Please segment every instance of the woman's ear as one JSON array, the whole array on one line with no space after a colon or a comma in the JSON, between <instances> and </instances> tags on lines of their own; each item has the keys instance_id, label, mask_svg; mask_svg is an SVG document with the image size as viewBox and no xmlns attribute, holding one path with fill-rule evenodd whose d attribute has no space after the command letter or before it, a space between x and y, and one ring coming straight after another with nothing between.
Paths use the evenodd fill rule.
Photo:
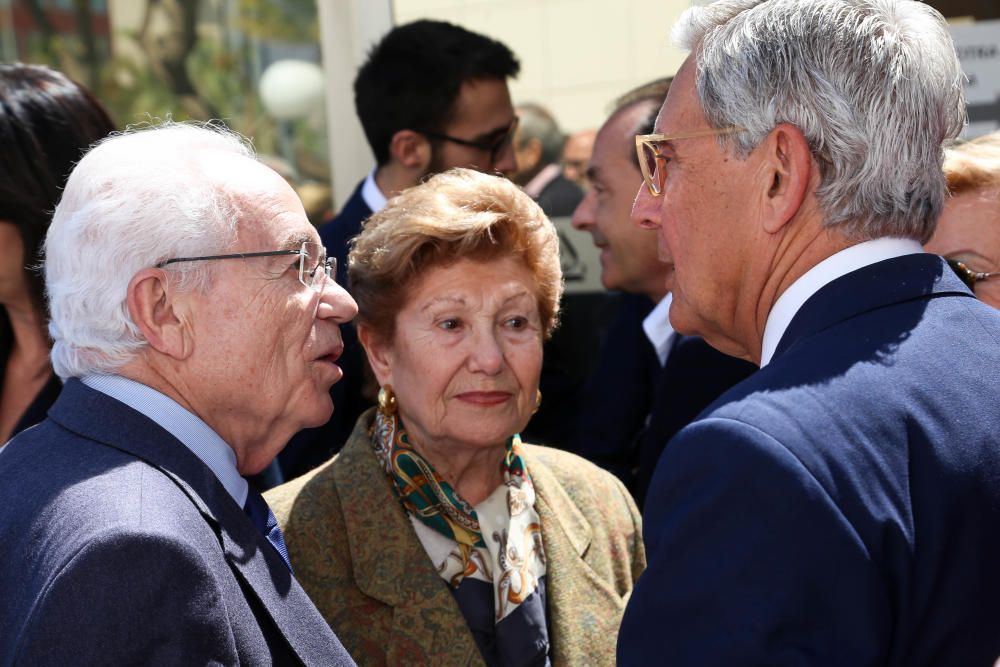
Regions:
<instances>
[{"instance_id":1,"label":"woman's ear","mask_svg":"<svg viewBox=\"0 0 1000 667\"><path fill-rule=\"evenodd\" d=\"M393 355L392 346L387 344L368 327L360 323L356 325L359 340L364 348L374 375L379 385L392 384L392 365Z\"/></svg>"},{"instance_id":2,"label":"woman's ear","mask_svg":"<svg viewBox=\"0 0 1000 667\"><path fill-rule=\"evenodd\" d=\"M193 351L193 335L186 316L186 302L172 289L166 271L149 268L138 272L131 280L127 289L127 306L130 317L152 349L167 356L180 360L187 358Z\"/></svg>"},{"instance_id":3,"label":"woman's ear","mask_svg":"<svg viewBox=\"0 0 1000 667\"><path fill-rule=\"evenodd\" d=\"M763 147L767 152L765 156L768 182L766 191L762 193L766 213L765 228L769 233L776 233L788 222L793 219L803 204L812 175L813 167L812 155L807 141L799 128L786 122L777 126L764 141Z\"/></svg>"}]
</instances>

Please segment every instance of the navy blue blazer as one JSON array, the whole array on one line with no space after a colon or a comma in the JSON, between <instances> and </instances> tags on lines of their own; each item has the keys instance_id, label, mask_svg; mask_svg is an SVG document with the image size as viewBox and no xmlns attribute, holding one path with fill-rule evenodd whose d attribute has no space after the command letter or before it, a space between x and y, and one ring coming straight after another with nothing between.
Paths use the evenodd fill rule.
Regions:
<instances>
[{"instance_id":1,"label":"navy blue blazer","mask_svg":"<svg viewBox=\"0 0 1000 667\"><path fill-rule=\"evenodd\" d=\"M783 336L771 363L731 390L670 442L659 462L646 502L644 533L649 563L630 599L617 644L621 665L993 665L1000 647L1000 313L978 301L937 256L918 254L888 260L853 272L826 285L803 305Z\"/></svg>"},{"instance_id":2,"label":"navy blue blazer","mask_svg":"<svg viewBox=\"0 0 1000 667\"><path fill-rule=\"evenodd\" d=\"M148 418L102 393L71 379L43 423L18 435L0 454L0 546L0 665L195 664L252 664L354 665L353 661L279 557L212 473L191 451Z\"/></svg>"},{"instance_id":3,"label":"navy blue blazer","mask_svg":"<svg viewBox=\"0 0 1000 667\"><path fill-rule=\"evenodd\" d=\"M661 366L655 350L643 330L642 323L653 307L653 301L644 295L624 294L620 306L602 347L599 364L587 387L580 411L574 451L617 475L626 485L641 509L656 464L668 440L727 390L758 369L754 364L727 356L711 347L699 337L675 335L666 364Z\"/></svg>"}]
</instances>

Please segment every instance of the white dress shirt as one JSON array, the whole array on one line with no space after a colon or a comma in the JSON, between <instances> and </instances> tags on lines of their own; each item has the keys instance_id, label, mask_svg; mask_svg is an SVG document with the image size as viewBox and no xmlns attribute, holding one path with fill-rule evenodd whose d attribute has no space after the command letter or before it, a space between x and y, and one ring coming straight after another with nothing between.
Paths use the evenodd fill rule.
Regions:
<instances>
[{"instance_id":1,"label":"white dress shirt","mask_svg":"<svg viewBox=\"0 0 1000 667\"><path fill-rule=\"evenodd\" d=\"M84 384L121 402L149 418L180 441L212 471L240 507L244 507L248 493L248 482L238 473L236 453L217 433L202 420L162 393L143 384L118 375L87 375L80 379Z\"/></svg>"},{"instance_id":2,"label":"white dress shirt","mask_svg":"<svg viewBox=\"0 0 1000 667\"><path fill-rule=\"evenodd\" d=\"M916 240L896 238L881 238L860 243L845 249L827 258L809 270L789 286L776 301L768 316L764 331L760 367L766 366L772 358L783 335L795 315L808 299L826 285L834 280L858 269L889 259L906 255L925 252Z\"/></svg>"},{"instance_id":3,"label":"white dress shirt","mask_svg":"<svg viewBox=\"0 0 1000 667\"><path fill-rule=\"evenodd\" d=\"M669 320L669 312L672 301L672 294L668 292L646 317L642 322L643 330L656 352L661 367L664 367L676 334Z\"/></svg>"},{"instance_id":4,"label":"white dress shirt","mask_svg":"<svg viewBox=\"0 0 1000 667\"><path fill-rule=\"evenodd\" d=\"M372 212L376 213L386 206L387 199L378 186L375 180L376 167L370 172L363 183L361 191L361 197Z\"/></svg>"}]
</instances>

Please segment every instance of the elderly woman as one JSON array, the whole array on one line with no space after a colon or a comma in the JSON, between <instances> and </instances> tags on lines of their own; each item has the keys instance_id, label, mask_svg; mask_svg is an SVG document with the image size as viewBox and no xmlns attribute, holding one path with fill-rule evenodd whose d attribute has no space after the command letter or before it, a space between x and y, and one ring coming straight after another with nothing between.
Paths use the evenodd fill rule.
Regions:
<instances>
[{"instance_id":1,"label":"elderly woman","mask_svg":"<svg viewBox=\"0 0 1000 667\"><path fill-rule=\"evenodd\" d=\"M90 145L114 131L113 123L100 103L85 89L58 72L43 66L16 63L0 65L0 183L0 447L18 432L41 421L63 387L49 364L50 341L46 332L46 312L42 276L34 269L40 263L40 251L55 207L71 169Z\"/></svg>"},{"instance_id":2,"label":"elderly woman","mask_svg":"<svg viewBox=\"0 0 1000 667\"><path fill-rule=\"evenodd\" d=\"M297 577L359 664L502 665L613 664L617 631L625 602L645 562L638 511L624 487L613 476L569 453L521 443L518 434L537 407L542 344L556 324L562 287L556 231L536 204L506 179L455 169L402 193L366 224L350 255L349 278L359 307L358 332L380 387L379 405L362 415L343 451L323 467L270 493L268 499L282 527Z\"/></svg>"},{"instance_id":3,"label":"elderly woman","mask_svg":"<svg viewBox=\"0 0 1000 667\"><path fill-rule=\"evenodd\" d=\"M980 299L996 308L1000 308L1000 132L994 132L961 144L947 152L944 170L952 196L946 204L933 236L926 246L927 250L944 256Z\"/></svg>"}]
</instances>

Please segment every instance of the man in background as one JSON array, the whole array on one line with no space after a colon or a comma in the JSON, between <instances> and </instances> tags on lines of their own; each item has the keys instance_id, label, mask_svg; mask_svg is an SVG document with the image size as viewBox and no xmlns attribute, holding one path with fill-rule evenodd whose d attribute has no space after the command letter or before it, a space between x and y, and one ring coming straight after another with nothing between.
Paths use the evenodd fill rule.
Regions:
<instances>
[{"instance_id":1,"label":"man in background","mask_svg":"<svg viewBox=\"0 0 1000 667\"><path fill-rule=\"evenodd\" d=\"M643 529L649 564L629 599L618 641L619 665L990 665L1000 654L1000 483L1000 401L1000 312L979 301L941 258L922 251L944 205L943 147L962 131L966 115L962 73L945 19L927 4L911 0L724 0L685 11L674 34L691 53L679 69L651 135L637 137L644 179L632 211L637 225L656 230L661 258L672 262L670 321L679 333L701 335L716 348L762 366L672 439L659 462L647 495Z\"/></svg>"},{"instance_id":2,"label":"man in background","mask_svg":"<svg viewBox=\"0 0 1000 667\"><path fill-rule=\"evenodd\" d=\"M669 322L670 296L666 286L672 267L658 258L655 235L631 223L630 215L636 189L642 181L633 136L650 132L671 80L661 79L628 92L616 101L612 112L596 135L593 153L586 171L590 186L572 218L573 227L590 233L600 251L601 279L605 288L624 292L617 314L607 333L598 364L583 399L574 451L615 473L626 483L641 509L654 467L667 441L719 395L757 369L753 364L727 356L708 346L701 338L675 334Z\"/></svg>"},{"instance_id":3,"label":"man in background","mask_svg":"<svg viewBox=\"0 0 1000 667\"><path fill-rule=\"evenodd\" d=\"M511 179L523 188L526 193L538 202L544 212L550 217L569 217L584 194L580 187L565 177L559 164L565 137L551 112L537 103L521 103L516 108L519 121L514 143L518 167Z\"/></svg>"},{"instance_id":4,"label":"man in background","mask_svg":"<svg viewBox=\"0 0 1000 667\"><path fill-rule=\"evenodd\" d=\"M567 137L562 150L561 162L563 169L563 175L583 189L587 188L586 170L593 150L596 134L596 130L588 128L571 134Z\"/></svg>"}]
</instances>

